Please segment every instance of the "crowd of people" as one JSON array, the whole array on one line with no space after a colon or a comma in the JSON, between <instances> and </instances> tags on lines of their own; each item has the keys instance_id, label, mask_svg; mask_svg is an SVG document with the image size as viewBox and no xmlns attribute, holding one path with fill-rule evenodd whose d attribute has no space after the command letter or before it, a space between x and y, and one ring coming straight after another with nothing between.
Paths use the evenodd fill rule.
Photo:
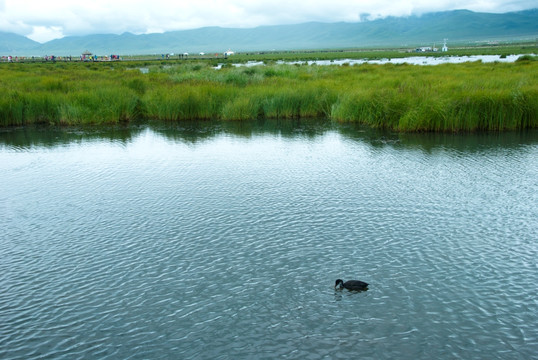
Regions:
<instances>
[{"instance_id":1,"label":"crowd of people","mask_svg":"<svg viewBox=\"0 0 538 360\"><path fill-rule=\"evenodd\" d=\"M65 56L46 55L42 57L30 56L32 57L24 56L17 56L5 55L0 57L0 62L29 62L52 62L61 61L68 62L73 61L73 57L71 55ZM80 55L80 61L116 61L121 60L119 55L112 54L108 56L86 55Z\"/></svg>"}]
</instances>

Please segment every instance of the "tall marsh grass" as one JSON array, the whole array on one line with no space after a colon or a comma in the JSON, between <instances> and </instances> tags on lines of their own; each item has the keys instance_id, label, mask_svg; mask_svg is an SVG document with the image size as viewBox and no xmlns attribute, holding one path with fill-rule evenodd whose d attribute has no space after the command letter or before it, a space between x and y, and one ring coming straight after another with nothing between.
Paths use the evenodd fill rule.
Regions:
<instances>
[{"instance_id":1,"label":"tall marsh grass","mask_svg":"<svg viewBox=\"0 0 538 360\"><path fill-rule=\"evenodd\" d=\"M355 122L378 128L384 128L402 131L445 131L508 130L538 127L538 63L534 57L527 57L513 64L500 63L486 64L481 63L447 64L434 66L386 65L328 66L275 64L264 66L244 67L226 66L218 70L208 62L190 62L182 64L162 65L144 64L151 70L146 74L141 73L134 63L90 64L0 64L0 126L8 126L41 123L66 125L81 124L110 124L138 119L156 119L172 121L217 119L230 120L243 120L259 118L289 119L311 117L323 117L342 122Z\"/></svg>"}]
</instances>

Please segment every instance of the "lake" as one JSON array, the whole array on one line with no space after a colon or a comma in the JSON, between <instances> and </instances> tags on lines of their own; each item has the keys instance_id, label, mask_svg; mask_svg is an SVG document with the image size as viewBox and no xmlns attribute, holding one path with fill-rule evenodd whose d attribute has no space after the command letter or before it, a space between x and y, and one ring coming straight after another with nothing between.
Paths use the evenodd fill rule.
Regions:
<instances>
[{"instance_id":1,"label":"lake","mask_svg":"<svg viewBox=\"0 0 538 360\"><path fill-rule=\"evenodd\" d=\"M272 359L352 359L531 359L538 353L538 131L476 134L397 134L319 120L299 121L206 122L177 125L155 123L103 128L16 128L0 130L0 257L0 359ZM371 284L366 292L333 289L337 278L362 280Z\"/></svg>"},{"instance_id":2,"label":"lake","mask_svg":"<svg viewBox=\"0 0 538 360\"><path fill-rule=\"evenodd\" d=\"M524 55L521 54L517 55L510 55L506 56L496 55L482 55L460 56L411 56L399 58L369 59L346 59L324 60L296 61L277 61L276 64L311 65L320 65L324 66L329 65L350 65L375 64L380 65L391 64L426 65L459 64L469 62L497 63L512 63ZM242 67L262 66L266 63L262 61L248 61L250 62L233 64L233 66ZM149 69L141 67L140 72L147 73ZM222 68L223 64L219 64L216 69Z\"/></svg>"}]
</instances>

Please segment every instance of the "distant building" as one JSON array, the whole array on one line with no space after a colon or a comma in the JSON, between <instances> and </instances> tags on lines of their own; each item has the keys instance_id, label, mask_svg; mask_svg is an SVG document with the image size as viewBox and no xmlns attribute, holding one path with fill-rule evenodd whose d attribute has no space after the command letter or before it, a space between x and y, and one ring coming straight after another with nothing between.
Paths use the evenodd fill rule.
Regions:
<instances>
[{"instance_id":1,"label":"distant building","mask_svg":"<svg viewBox=\"0 0 538 360\"><path fill-rule=\"evenodd\" d=\"M420 47L422 48L418 48L414 51L419 52L431 52L432 50L432 48L430 47Z\"/></svg>"},{"instance_id":2,"label":"distant building","mask_svg":"<svg viewBox=\"0 0 538 360\"><path fill-rule=\"evenodd\" d=\"M228 50L224 52L224 56L226 57L229 56L234 55L234 52L229 49Z\"/></svg>"},{"instance_id":3,"label":"distant building","mask_svg":"<svg viewBox=\"0 0 538 360\"><path fill-rule=\"evenodd\" d=\"M442 48L442 52L446 52L448 51L447 44L447 39L444 39L444 43Z\"/></svg>"},{"instance_id":4,"label":"distant building","mask_svg":"<svg viewBox=\"0 0 538 360\"><path fill-rule=\"evenodd\" d=\"M92 56L93 54L89 51L88 50L84 51L81 55L81 60L84 61L88 61L92 60Z\"/></svg>"}]
</instances>

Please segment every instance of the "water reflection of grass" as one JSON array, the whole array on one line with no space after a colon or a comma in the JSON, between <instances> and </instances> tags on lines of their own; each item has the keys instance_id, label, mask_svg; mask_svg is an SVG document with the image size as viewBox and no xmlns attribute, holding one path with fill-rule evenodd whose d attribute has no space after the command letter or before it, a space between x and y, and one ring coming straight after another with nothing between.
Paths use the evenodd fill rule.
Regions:
<instances>
[{"instance_id":1,"label":"water reflection of grass","mask_svg":"<svg viewBox=\"0 0 538 360\"><path fill-rule=\"evenodd\" d=\"M241 120L257 118L283 119L324 117L343 122L355 122L373 127L405 131L462 131L536 128L538 123L538 64L532 56L512 64L491 63L448 64L433 66L388 65L331 66L279 65L248 67L227 66L216 71L209 62L187 62L175 64L149 64L150 73L144 75L129 63L99 64L3 64L0 68L0 125L51 124L65 125L88 124L112 124L142 119L156 119L174 121L219 119L228 120Z\"/></svg>"}]
</instances>

